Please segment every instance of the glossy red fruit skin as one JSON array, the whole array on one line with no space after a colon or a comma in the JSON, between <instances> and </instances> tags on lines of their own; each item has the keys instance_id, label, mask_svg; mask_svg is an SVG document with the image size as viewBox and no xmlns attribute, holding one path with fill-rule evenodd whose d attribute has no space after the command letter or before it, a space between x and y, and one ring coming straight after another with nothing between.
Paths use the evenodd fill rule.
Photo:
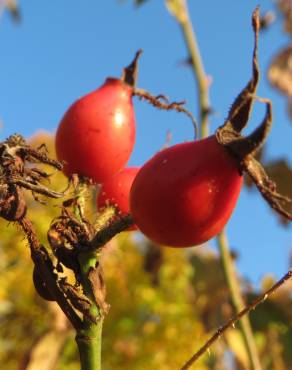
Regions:
<instances>
[{"instance_id":1,"label":"glossy red fruit skin","mask_svg":"<svg viewBox=\"0 0 292 370\"><path fill-rule=\"evenodd\" d=\"M61 121L57 130L55 143L57 156L58 160L64 161L64 173L68 176L75 173L92 178L95 182L100 183L111 177L125 166L132 152L135 140L135 119L132 101L132 88L128 85L120 80L112 78L108 78L102 86L98 89L81 98L72 104L65 114Z\"/></svg>"},{"instance_id":2,"label":"glossy red fruit skin","mask_svg":"<svg viewBox=\"0 0 292 370\"><path fill-rule=\"evenodd\" d=\"M97 206L100 211L109 205L113 205L117 206L122 216L130 213L129 197L132 184L140 168L141 167L129 167L125 168L102 184L97 198ZM133 226L128 229L130 230L137 230L136 224Z\"/></svg>"},{"instance_id":3,"label":"glossy red fruit skin","mask_svg":"<svg viewBox=\"0 0 292 370\"><path fill-rule=\"evenodd\" d=\"M164 245L176 247L187 247L201 244L209 240L220 232L229 219L237 201L243 181L236 162L227 151L227 150L218 143L215 136L211 136L206 139L179 144L168 148L158 153L141 168L133 183L130 194L130 207L132 216L140 231L153 241Z\"/></svg>"}]
</instances>

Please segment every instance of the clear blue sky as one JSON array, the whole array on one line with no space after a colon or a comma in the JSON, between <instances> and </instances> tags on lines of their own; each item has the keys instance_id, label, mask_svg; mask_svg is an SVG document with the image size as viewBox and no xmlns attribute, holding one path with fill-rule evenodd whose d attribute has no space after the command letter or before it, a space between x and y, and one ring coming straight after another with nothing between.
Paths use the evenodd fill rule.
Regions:
<instances>
[{"instance_id":1,"label":"clear blue sky","mask_svg":"<svg viewBox=\"0 0 292 370\"><path fill-rule=\"evenodd\" d=\"M142 48L144 52L141 59L138 85L156 94L162 93L174 100L187 100L187 107L197 114L197 100L196 89L192 73L188 68L178 65L188 55L181 34L174 18L166 11L163 0L148 0L141 8L135 8L132 1L106 0L71 1L67 0L57 1L20 0L23 21L18 25L13 23L6 12L0 20L0 116L3 123L0 132L1 140L16 131L28 137L40 129L54 132L64 112L74 100L101 85L107 76L120 76L122 68L130 62L136 50ZM221 0L209 2L203 1L189 1L191 16L196 32L206 71L212 77L211 100L215 113L211 118L211 133L222 123L234 98L250 78L253 37L250 22L251 14L256 5L260 4L262 11L273 9L272 1ZM288 258L292 248L291 228L280 227L276 219L257 192L248 193L244 190L228 227L229 243L239 251L239 267L243 275L258 284L265 273L269 272L279 278L288 268ZM272 27L261 35L259 53L262 75L258 95L272 99L274 104L274 124L267 146L267 158L276 158L284 156L291 156L292 126L287 117L285 99L269 87L266 77L267 68L272 56L289 42L279 19ZM164 145L167 130L172 130L174 143L191 139L193 135L191 123L183 115L158 111L145 103L135 100L137 123L137 139L135 149L129 163L133 165L140 165ZM258 102L249 127L250 131L263 117L263 108Z\"/></svg>"}]
</instances>

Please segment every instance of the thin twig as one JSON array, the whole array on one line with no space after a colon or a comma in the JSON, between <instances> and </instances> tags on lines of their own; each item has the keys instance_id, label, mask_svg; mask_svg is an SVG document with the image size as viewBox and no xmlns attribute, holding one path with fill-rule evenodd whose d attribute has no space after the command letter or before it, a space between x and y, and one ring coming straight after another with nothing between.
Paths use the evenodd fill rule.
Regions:
<instances>
[{"instance_id":1,"label":"thin twig","mask_svg":"<svg viewBox=\"0 0 292 370\"><path fill-rule=\"evenodd\" d=\"M209 349L214 342L220 338L225 331L234 326L237 321L254 309L260 304L270 297L278 289L287 281L292 278L292 267L284 276L269 289L263 294L258 297L254 301L239 312L232 318L227 321L223 326L219 327L212 337L183 365L180 370L186 370L190 368L194 363L197 360Z\"/></svg>"}]
</instances>

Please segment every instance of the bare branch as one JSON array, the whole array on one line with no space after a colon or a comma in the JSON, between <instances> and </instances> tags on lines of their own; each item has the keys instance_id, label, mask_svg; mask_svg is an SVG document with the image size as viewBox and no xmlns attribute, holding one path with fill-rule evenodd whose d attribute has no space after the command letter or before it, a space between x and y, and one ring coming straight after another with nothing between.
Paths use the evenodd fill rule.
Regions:
<instances>
[{"instance_id":1,"label":"bare branch","mask_svg":"<svg viewBox=\"0 0 292 370\"><path fill-rule=\"evenodd\" d=\"M238 320L242 317L247 314L257 306L262 303L274 293L287 281L292 278L292 267L284 276L269 289L265 293L261 295L232 318L227 321L223 326L219 327L212 337L183 365L180 370L186 370L190 368L195 362L197 360L210 348L213 343L221 337L224 332L233 327Z\"/></svg>"}]
</instances>

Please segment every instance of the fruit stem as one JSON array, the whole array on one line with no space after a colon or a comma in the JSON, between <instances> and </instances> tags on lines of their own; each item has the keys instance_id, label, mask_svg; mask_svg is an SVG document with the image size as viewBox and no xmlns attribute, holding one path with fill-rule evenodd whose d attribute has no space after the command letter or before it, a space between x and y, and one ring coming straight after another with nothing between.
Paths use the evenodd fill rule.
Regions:
<instances>
[{"instance_id":1,"label":"fruit stem","mask_svg":"<svg viewBox=\"0 0 292 370\"><path fill-rule=\"evenodd\" d=\"M221 260L225 277L230 293L231 301L236 313L240 312L245 306L240 290L240 286L236 272L236 268L230 253L227 237L224 230L218 234L217 241L221 256ZM239 322L240 331L241 331L251 366L251 370L261 370L261 367L255 343L250 322L248 316L243 316Z\"/></svg>"},{"instance_id":2,"label":"fruit stem","mask_svg":"<svg viewBox=\"0 0 292 370\"><path fill-rule=\"evenodd\" d=\"M137 80L138 76L138 60L142 53L142 49L139 49L136 53L134 58L132 62L126 67L123 70L121 81L134 88L136 85Z\"/></svg>"},{"instance_id":3,"label":"fruit stem","mask_svg":"<svg viewBox=\"0 0 292 370\"><path fill-rule=\"evenodd\" d=\"M194 31L192 23L189 16L189 12L186 0L178 0L174 3L179 9L179 14L182 16L177 16L174 14L181 28L187 48L189 53L189 57L192 67L195 79L197 83L199 104L200 110L200 126L201 130L200 137L203 138L207 137L209 133L208 124L208 116L210 112L209 93L209 86L207 76L206 76L197 40L196 35Z\"/></svg>"}]
</instances>

